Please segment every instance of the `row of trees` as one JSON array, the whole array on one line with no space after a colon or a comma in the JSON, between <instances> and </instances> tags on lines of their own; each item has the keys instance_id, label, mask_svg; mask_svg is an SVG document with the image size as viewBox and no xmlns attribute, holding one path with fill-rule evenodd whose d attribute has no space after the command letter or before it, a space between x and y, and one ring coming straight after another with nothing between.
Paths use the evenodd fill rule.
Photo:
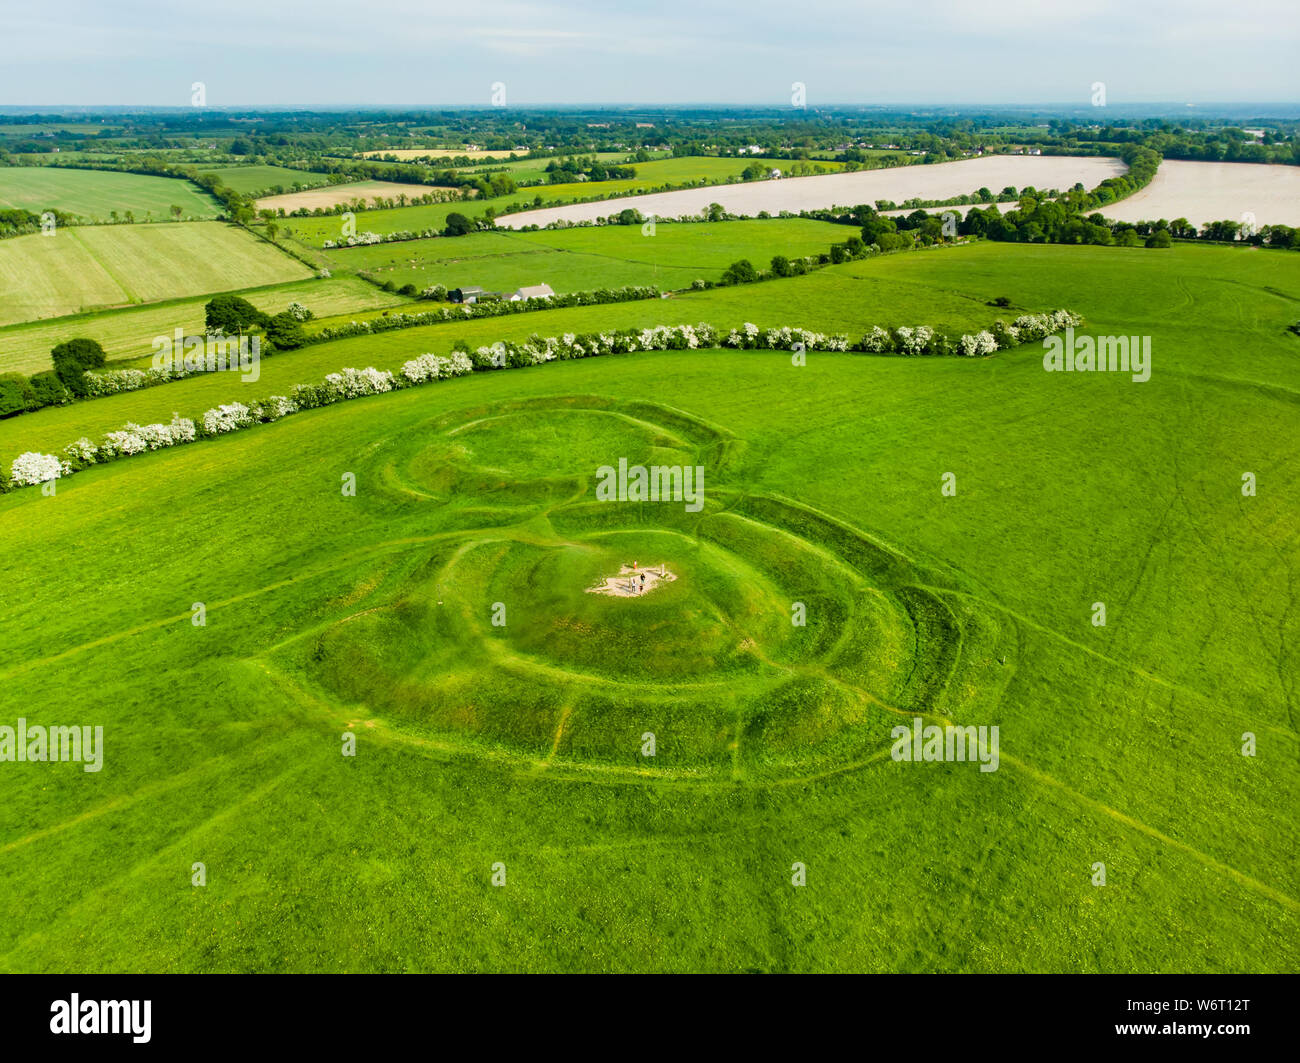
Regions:
<instances>
[{"instance_id":1,"label":"row of trees","mask_svg":"<svg viewBox=\"0 0 1300 1063\"><path fill-rule=\"evenodd\" d=\"M106 367L107 355L100 343L82 336L60 343L51 350L52 369L28 376L15 372L0 374L0 419L92 397L95 393L88 373ZM302 323L314 315L299 303L278 314L266 314L241 297L233 295L217 295L205 305L205 333L238 337L248 333L260 334L263 354L294 349L310 342Z\"/></svg>"},{"instance_id":2,"label":"row of trees","mask_svg":"<svg viewBox=\"0 0 1300 1063\"><path fill-rule=\"evenodd\" d=\"M0 373L0 419L48 406L65 404L75 398L84 398L89 393L85 374L90 370L103 367L106 362L105 352L95 340L78 338L57 345L51 352L53 368L28 377L18 373Z\"/></svg>"},{"instance_id":3,"label":"row of trees","mask_svg":"<svg viewBox=\"0 0 1300 1063\"><path fill-rule=\"evenodd\" d=\"M18 208L0 209L0 238L4 238L38 232L42 230L42 215ZM51 210L46 213L52 216L56 226L61 227L75 223L75 217L59 210Z\"/></svg>"},{"instance_id":4,"label":"row of trees","mask_svg":"<svg viewBox=\"0 0 1300 1063\"><path fill-rule=\"evenodd\" d=\"M230 336L242 336L247 332L260 331L264 344L269 344L271 352L296 349L308 341L302 322L312 319L312 312L295 304L285 311L272 315L266 314L241 297L229 294L216 296L205 305L205 325L208 333L218 333Z\"/></svg>"},{"instance_id":5,"label":"row of trees","mask_svg":"<svg viewBox=\"0 0 1300 1063\"><path fill-rule=\"evenodd\" d=\"M545 169L548 183L556 184L573 182L579 180L580 176L590 181L599 181L636 178L636 170L630 166L621 166L602 162L594 156L576 157L571 156L560 160L552 160Z\"/></svg>"}]
</instances>

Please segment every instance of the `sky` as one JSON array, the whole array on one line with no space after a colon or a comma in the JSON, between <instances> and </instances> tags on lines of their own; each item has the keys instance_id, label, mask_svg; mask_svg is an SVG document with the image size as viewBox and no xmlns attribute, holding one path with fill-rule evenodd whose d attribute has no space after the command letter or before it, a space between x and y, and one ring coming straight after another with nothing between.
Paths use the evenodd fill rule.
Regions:
<instances>
[{"instance_id":1,"label":"sky","mask_svg":"<svg viewBox=\"0 0 1300 1063\"><path fill-rule=\"evenodd\" d=\"M227 0L220 5L152 0L0 0L0 106L189 106L194 83L202 81L208 106L487 106L504 95L505 106L671 104L790 105L795 82L803 85L807 106L933 104L1088 104L1099 81L1110 103L1300 102L1300 20L1296 0L971 0L739 0L728 4L694 0L557 0L553 2L444 0Z\"/></svg>"}]
</instances>

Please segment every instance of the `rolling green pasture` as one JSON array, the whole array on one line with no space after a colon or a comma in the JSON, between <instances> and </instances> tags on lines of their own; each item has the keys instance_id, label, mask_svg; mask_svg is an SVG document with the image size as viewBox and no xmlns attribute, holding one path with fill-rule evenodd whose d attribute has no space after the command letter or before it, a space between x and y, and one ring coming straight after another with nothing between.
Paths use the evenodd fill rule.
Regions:
<instances>
[{"instance_id":1,"label":"rolling green pasture","mask_svg":"<svg viewBox=\"0 0 1300 1063\"><path fill-rule=\"evenodd\" d=\"M1294 320L1300 258L1224 248L1120 249L978 244L948 252L892 256L804 279L802 323L815 324L836 275L891 321L927 321L1004 293L1025 307L1068 306L1086 315L1089 333L1152 336L1153 377L1044 373L1036 347L976 360L812 354L801 368L780 352L682 351L603 358L491 373L316 410L233 436L93 468L62 483L52 498L28 488L0 498L0 542L15 564L0 591L0 713L6 722L103 725L104 770L88 775L76 765L0 765L0 970L179 970L1285 971L1300 965L1300 873L1293 846L1300 795L1296 715L1298 439ZM891 760L891 729L913 718L1000 727L1000 768ZM596 469L619 460L704 467L705 506L594 501ZM630 561L667 565L679 579L641 600L599 599L584 589ZM185 397L190 380L122 399ZM323 347L270 360L264 369L322 358ZM1257 496L1241 495L1243 469L1258 476ZM1239 754L1245 731L1257 735L1258 756ZM760 303L777 284L735 290ZM193 862L206 864L207 886L191 886ZM806 605L806 627L789 623L794 601Z\"/></svg>"},{"instance_id":2,"label":"rolling green pasture","mask_svg":"<svg viewBox=\"0 0 1300 1063\"><path fill-rule=\"evenodd\" d=\"M19 123L0 123L0 135L9 135L28 137L48 133L62 132L80 134L97 134L107 135L116 131L119 127L98 123L43 123L39 124Z\"/></svg>"},{"instance_id":3,"label":"rolling green pasture","mask_svg":"<svg viewBox=\"0 0 1300 1063\"><path fill-rule=\"evenodd\" d=\"M173 334L178 327L193 335L203 330L204 308L211 294L116 310L109 310L0 328L0 372L15 371L30 374L51 368L50 353L54 346L69 339L83 337L99 341L111 361L149 360L153 337ZM280 313L292 302L299 301L323 317L335 319L408 304L410 300L384 291L358 278L346 275L269 286L239 293L266 313Z\"/></svg>"},{"instance_id":4,"label":"rolling green pasture","mask_svg":"<svg viewBox=\"0 0 1300 1063\"><path fill-rule=\"evenodd\" d=\"M764 328L791 325L861 334L876 324L929 324L953 331L972 331L987 325L1000 313L984 304L998 292L995 288L961 290L946 282L941 286L893 282L887 264L901 255L880 260L824 269L808 276L627 303L536 311L492 318L449 322L314 345L262 361L259 381L244 383L227 374L195 376L163 386L64 407L50 408L0 421L0 460L31 448L58 449L82 435L96 437L131 420L141 423L169 419L175 409L197 414L220 403L275 393L286 394L297 383L312 382L346 366L397 370L404 361L429 351L446 355L457 340L487 346L499 339L523 340L532 334L547 335L706 321L728 329L749 320ZM1028 309L1049 309L1046 304L1025 303ZM122 364L148 365L148 357ZM367 317L382 311L362 311L354 316ZM415 303L415 310L438 304Z\"/></svg>"},{"instance_id":5,"label":"rolling green pasture","mask_svg":"<svg viewBox=\"0 0 1300 1063\"><path fill-rule=\"evenodd\" d=\"M545 180L545 172L548 165L563 158L543 157L541 158L527 158L504 162L477 164L460 168L460 172L469 173L490 171L491 172L503 171L508 172L518 180L526 181ZM596 157L600 162L622 165L645 166L645 162L638 164L624 162L630 155L626 150L616 152L595 152L583 153L583 157ZM661 152L655 162L667 155Z\"/></svg>"},{"instance_id":6,"label":"rolling green pasture","mask_svg":"<svg viewBox=\"0 0 1300 1063\"><path fill-rule=\"evenodd\" d=\"M953 332L977 330L997 317L1067 306L1092 320L1111 306L1119 306L1127 319L1149 327L1162 321L1177 326L1193 301L1224 342L1242 326L1253 328L1260 315L1254 301L1267 308L1269 336L1275 319L1285 321L1290 303L1272 275L1295 268L1285 255L1223 248L1180 246L1161 253L1141 249L1052 247L982 243L969 246L885 256L823 269L807 276L677 295L667 299L541 311L395 331L320 344L264 360L258 382L245 384L225 374L193 377L168 385L0 420L0 460L28 449L55 451L83 434L95 438L126 423L167 420L175 409L194 415L220 403L279 393L348 366L397 370L404 361L429 351L446 355L457 340L485 346L499 339L705 321L728 328L749 320L762 327L792 325L857 335L874 325L927 324ZM1288 384L1290 347L1269 342L1248 365L1222 356L1218 342L1203 345L1198 331L1192 337L1206 370L1230 379L1256 380L1265 365L1269 384ZM1014 307L1000 312L986 303L1006 294ZM1157 268L1169 274L1158 288L1148 279Z\"/></svg>"},{"instance_id":7,"label":"rolling green pasture","mask_svg":"<svg viewBox=\"0 0 1300 1063\"><path fill-rule=\"evenodd\" d=\"M33 234L0 241L0 325L70 315L98 308L151 302L188 295L241 289L304 279L311 274L307 267L278 249L233 226L215 222L63 227L52 236Z\"/></svg>"},{"instance_id":8,"label":"rolling green pasture","mask_svg":"<svg viewBox=\"0 0 1300 1063\"><path fill-rule=\"evenodd\" d=\"M668 185L679 186L691 183L717 183L740 177L744 170L756 160L765 167L786 170L790 164L783 160L754 159L749 157L729 158L698 156L689 156L631 164L637 173L634 179L600 182L597 187L613 190L615 185L624 194L640 189ZM813 172L837 172L843 168L843 164L829 161L811 161L806 164L813 168Z\"/></svg>"},{"instance_id":9,"label":"rolling green pasture","mask_svg":"<svg viewBox=\"0 0 1300 1063\"><path fill-rule=\"evenodd\" d=\"M223 184L241 194L248 195L269 194L278 185L286 192L292 191L295 185L304 188L314 188L328 184L328 175L273 165L253 164L248 165L228 164L210 165L196 164L200 173L215 173Z\"/></svg>"},{"instance_id":10,"label":"rolling green pasture","mask_svg":"<svg viewBox=\"0 0 1300 1063\"><path fill-rule=\"evenodd\" d=\"M829 251L830 245L856 233L856 229L805 219L766 219L705 224L661 224L648 236L639 225L519 233L502 231L364 246L328 252L332 267L368 272L380 281L391 281L399 287L411 282L421 289L439 283L451 288L472 284L507 293L525 284L548 283L559 293L629 285L653 285L666 289L689 287L695 279L717 280L728 266L744 257L765 268L775 253L792 258Z\"/></svg>"},{"instance_id":11,"label":"rolling green pasture","mask_svg":"<svg viewBox=\"0 0 1300 1063\"><path fill-rule=\"evenodd\" d=\"M499 211L503 210L504 199L479 202L471 200L387 209L373 209L355 212L356 230L360 234L369 231L384 234L402 231L420 232L430 229L441 230L446 224L447 215L456 211L472 218L482 217L487 203L492 203ZM283 235L290 236L311 247L320 248L326 242L343 240L343 218L337 214L313 217L286 217L277 221ZM532 204L532 195L524 196L521 192L509 200L523 204Z\"/></svg>"},{"instance_id":12,"label":"rolling green pasture","mask_svg":"<svg viewBox=\"0 0 1300 1063\"><path fill-rule=\"evenodd\" d=\"M19 208L37 213L54 210L74 215L86 221L110 221L114 212L122 217L131 210L137 222L172 220L171 206L181 206L183 220L211 219L219 213L219 204L194 185L180 179L116 172L34 166L30 167L0 167L0 209Z\"/></svg>"}]
</instances>

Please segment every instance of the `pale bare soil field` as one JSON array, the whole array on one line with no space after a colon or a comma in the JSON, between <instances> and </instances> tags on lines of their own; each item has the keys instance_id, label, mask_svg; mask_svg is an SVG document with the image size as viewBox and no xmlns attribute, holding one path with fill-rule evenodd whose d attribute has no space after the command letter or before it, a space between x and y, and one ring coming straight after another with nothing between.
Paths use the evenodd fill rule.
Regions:
<instances>
[{"instance_id":1,"label":"pale bare soil field","mask_svg":"<svg viewBox=\"0 0 1300 1063\"><path fill-rule=\"evenodd\" d=\"M435 191L447 191L439 186L409 184L380 181L362 181L261 198L256 201L256 208L275 210L283 208L288 214L299 208L313 209L317 207L326 208L360 199L371 205L375 199L395 199L400 195L405 195L408 200Z\"/></svg>"},{"instance_id":2,"label":"pale bare soil field","mask_svg":"<svg viewBox=\"0 0 1300 1063\"><path fill-rule=\"evenodd\" d=\"M497 218L497 226L518 228L531 224L545 225L557 220L580 221L604 217L630 207L646 215L669 218L698 214L716 202L735 215L753 216L761 212L797 211L871 203L881 199L900 202L910 198L945 199L987 187L997 195L1005 186L1068 189L1078 182L1089 188L1126 170L1119 159L1090 157L994 156L946 163L715 186L526 211ZM771 164L780 169L780 161Z\"/></svg>"},{"instance_id":3,"label":"pale bare soil field","mask_svg":"<svg viewBox=\"0 0 1300 1063\"><path fill-rule=\"evenodd\" d=\"M401 160L407 160L427 157L432 158L448 158L464 156L473 159L496 158L508 158L511 153L498 151L429 148L418 148L416 149L386 149L363 153L365 158L379 158L386 155L391 155Z\"/></svg>"},{"instance_id":4,"label":"pale bare soil field","mask_svg":"<svg viewBox=\"0 0 1300 1063\"><path fill-rule=\"evenodd\" d=\"M1253 213L1255 225L1278 224L1300 226L1300 166L1164 160L1150 184L1132 196L1101 211L1107 218L1129 222L1184 218L1196 226L1223 220L1242 221L1245 212Z\"/></svg>"}]
</instances>

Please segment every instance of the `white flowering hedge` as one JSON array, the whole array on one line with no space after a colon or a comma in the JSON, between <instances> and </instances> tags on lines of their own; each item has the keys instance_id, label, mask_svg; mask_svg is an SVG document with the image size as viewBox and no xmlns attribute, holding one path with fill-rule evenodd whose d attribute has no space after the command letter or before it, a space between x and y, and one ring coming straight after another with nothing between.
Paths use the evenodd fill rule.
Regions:
<instances>
[{"instance_id":1,"label":"white flowering hedge","mask_svg":"<svg viewBox=\"0 0 1300 1063\"><path fill-rule=\"evenodd\" d=\"M447 322L508 315L542 309L553 309L655 299L663 297L663 292L654 286L626 286L614 289L600 289L516 300L502 299L483 300L470 304L455 304L425 311L411 312L390 312L385 315L324 328L309 338L310 343L368 335ZM425 296L432 297L439 289L446 294L441 285L424 289Z\"/></svg>"},{"instance_id":2,"label":"white flowering hedge","mask_svg":"<svg viewBox=\"0 0 1300 1063\"><path fill-rule=\"evenodd\" d=\"M10 474L14 486L30 486L57 479L72 472L71 467L56 456L35 452L27 452L18 456L12 463Z\"/></svg>"},{"instance_id":3,"label":"white flowering hedge","mask_svg":"<svg viewBox=\"0 0 1300 1063\"><path fill-rule=\"evenodd\" d=\"M604 289L523 300L494 300L471 304L458 304L420 312L391 312L385 316L328 327L307 337L302 346L359 336L371 335L447 322L506 315L540 309L551 309L660 298L663 294L658 288L645 286L629 286L618 289ZM95 371L85 374L88 399L144 389L182 379L209 371L203 368L188 369L178 366ZM298 322L309 320L313 315L302 303L292 302L286 310ZM437 286L425 289L424 295L430 299L438 292L444 298L447 289ZM262 345L261 358L278 353L268 345Z\"/></svg>"},{"instance_id":4,"label":"white flowering hedge","mask_svg":"<svg viewBox=\"0 0 1300 1063\"><path fill-rule=\"evenodd\" d=\"M83 438L65 449L65 454L71 464L76 447L76 456L84 465L170 446L194 441L198 436L194 421L175 415L169 424L158 423L142 426L130 422L120 430L107 433L102 445L96 448Z\"/></svg>"},{"instance_id":5,"label":"white flowering hedge","mask_svg":"<svg viewBox=\"0 0 1300 1063\"><path fill-rule=\"evenodd\" d=\"M43 483L91 466L144 452L223 435L313 408L489 370L535 366L554 361L642 351L703 349L718 346L745 350L754 349L978 356L1039 339L1083 322L1079 316L1064 309L1045 314L1023 315L1009 325L999 320L987 330L951 338L927 326L901 327L892 330L876 327L852 343L847 336L791 327L761 329L750 322L722 334L710 324L663 326L579 335L574 333L501 342L472 351L453 351L447 358L428 352L406 362L396 374L371 367L329 373L321 383L296 385L289 396L276 395L247 405L236 402L206 410L196 421L174 414L170 424L128 425L107 434L99 445L84 437L64 448L63 457L32 452L18 456L7 471L0 467L0 489Z\"/></svg>"},{"instance_id":6,"label":"white flowering hedge","mask_svg":"<svg viewBox=\"0 0 1300 1063\"><path fill-rule=\"evenodd\" d=\"M345 368L339 373L328 374L325 379L326 386L336 392L339 399L348 399L392 391L394 384L394 375L390 372L378 370L372 367L364 369Z\"/></svg>"},{"instance_id":7,"label":"white flowering hedge","mask_svg":"<svg viewBox=\"0 0 1300 1063\"><path fill-rule=\"evenodd\" d=\"M975 334L966 334L960 337L958 343L959 353L969 357L980 356L995 353L998 349L998 342L991 332L986 330Z\"/></svg>"},{"instance_id":8,"label":"white flowering hedge","mask_svg":"<svg viewBox=\"0 0 1300 1063\"><path fill-rule=\"evenodd\" d=\"M255 423L249 408L243 404L235 402L207 410L202 417L202 424L205 435L211 436L239 430Z\"/></svg>"},{"instance_id":9,"label":"white flowering hedge","mask_svg":"<svg viewBox=\"0 0 1300 1063\"><path fill-rule=\"evenodd\" d=\"M471 372L474 367L468 356L462 352L455 352L447 359L428 352L403 364L400 374L407 385L416 385L439 379L465 375Z\"/></svg>"},{"instance_id":10,"label":"white flowering hedge","mask_svg":"<svg viewBox=\"0 0 1300 1063\"><path fill-rule=\"evenodd\" d=\"M194 375L194 371L178 367L174 369L151 367L147 369L134 369L110 370L86 373L84 378L88 397L93 398L137 390L185 378Z\"/></svg>"}]
</instances>

